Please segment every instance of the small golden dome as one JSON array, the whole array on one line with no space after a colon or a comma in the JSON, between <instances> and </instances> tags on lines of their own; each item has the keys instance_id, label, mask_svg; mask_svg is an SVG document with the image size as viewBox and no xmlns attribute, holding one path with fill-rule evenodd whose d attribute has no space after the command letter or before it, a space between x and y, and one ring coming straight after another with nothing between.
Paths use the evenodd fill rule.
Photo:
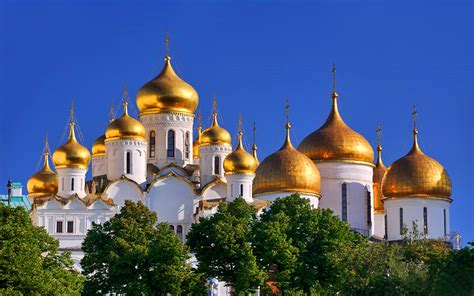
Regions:
<instances>
[{"instance_id":1,"label":"small golden dome","mask_svg":"<svg viewBox=\"0 0 474 296\"><path fill-rule=\"evenodd\" d=\"M199 99L197 93L193 87L184 81L176 74L171 65L169 56L166 56L164 66L160 73L152 80L141 87L137 94L136 102L141 114L145 114L167 112L176 112L189 114L193 114L198 104Z\"/></svg>"},{"instance_id":2,"label":"small golden dome","mask_svg":"<svg viewBox=\"0 0 474 296\"><path fill-rule=\"evenodd\" d=\"M92 148L92 156L100 156L105 154L105 135L100 135L94 142Z\"/></svg>"},{"instance_id":3,"label":"small golden dome","mask_svg":"<svg viewBox=\"0 0 474 296\"><path fill-rule=\"evenodd\" d=\"M232 153L228 154L224 160L223 164L224 170L226 175L231 174L255 174L258 165L257 161L252 154L248 153L244 148L242 142L242 132L238 132L238 143L236 149Z\"/></svg>"},{"instance_id":4,"label":"small golden dome","mask_svg":"<svg viewBox=\"0 0 474 296\"><path fill-rule=\"evenodd\" d=\"M56 169L63 168L77 168L87 170L90 162L91 156L89 150L85 147L78 143L75 136L74 124L75 123L71 122L69 136L67 142L63 145L57 148L53 154L53 161Z\"/></svg>"},{"instance_id":5,"label":"small golden dome","mask_svg":"<svg viewBox=\"0 0 474 296\"><path fill-rule=\"evenodd\" d=\"M452 189L451 182L448 173L440 163L424 154L418 146L417 135L417 131L415 127L414 134L414 139L413 146L408 154L394 162L388 169L383 180L382 190L384 198L420 197L429 198L438 198L445 199L450 201Z\"/></svg>"},{"instance_id":6,"label":"small golden dome","mask_svg":"<svg viewBox=\"0 0 474 296\"><path fill-rule=\"evenodd\" d=\"M29 196L32 197L50 196L56 194L58 187L58 181L57 174L50 169L49 162L49 154L47 151L44 155L44 162L43 167L28 180L27 184L27 188Z\"/></svg>"},{"instance_id":7,"label":"small golden dome","mask_svg":"<svg viewBox=\"0 0 474 296\"><path fill-rule=\"evenodd\" d=\"M202 132L201 137L200 146L213 145L226 145L231 146L231 137L229 133L226 129L220 127L217 120L217 114L215 111L213 114L213 121L211 127L207 128Z\"/></svg>"},{"instance_id":8,"label":"small golden dome","mask_svg":"<svg viewBox=\"0 0 474 296\"><path fill-rule=\"evenodd\" d=\"M128 111L128 103L124 101L124 114L119 118L111 122L107 128L105 133L106 141L111 140L125 139L138 140L145 140L146 131L144 126L137 120L129 116Z\"/></svg>"},{"instance_id":9,"label":"small golden dome","mask_svg":"<svg viewBox=\"0 0 474 296\"><path fill-rule=\"evenodd\" d=\"M198 133L196 137L193 142L193 158L197 158L196 159L200 157L199 150L200 143L202 131L202 128L200 127L198 127Z\"/></svg>"},{"instance_id":10,"label":"small golden dome","mask_svg":"<svg viewBox=\"0 0 474 296\"><path fill-rule=\"evenodd\" d=\"M381 145L377 145L378 158L376 164L373 170L373 184L374 206L374 213L384 213L384 208L382 200L383 199L382 188L382 181L387 169L383 162L381 153L382 149Z\"/></svg>"},{"instance_id":11,"label":"small golden dome","mask_svg":"<svg viewBox=\"0 0 474 296\"><path fill-rule=\"evenodd\" d=\"M365 164L373 166L374 154L372 147L364 137L350 128L343 120L339 113L337 103L338 94L334 91L332 95L333 101L332 110L325 123L317 130L306 137L299 145L298 150L303 153L315 162L321 162L328 161L358 163Z\"/></svg>"},{"instance_id":12,"label":"small golden dome","mask_svg":"<svg viewBox=\"0 0 474 296\"><path fill-rule=\"evenodd\" d=\"M295 149L291 143L289 133L291 125L287 124L286 139L284 145L276 152L267 157L261 162L256 171L256 176L253 182L253 195L277 192L294 192L310 194L320 196L320 176L319 171L313 161L303 154Z\"/></svg>"}]
</instances>

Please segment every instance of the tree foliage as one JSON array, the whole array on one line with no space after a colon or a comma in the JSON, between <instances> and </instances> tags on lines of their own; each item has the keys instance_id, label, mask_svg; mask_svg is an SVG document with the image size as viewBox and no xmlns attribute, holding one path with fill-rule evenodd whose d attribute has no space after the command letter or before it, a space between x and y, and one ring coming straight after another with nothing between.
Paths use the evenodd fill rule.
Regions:
<instances>
[{"instance_id":1,"label":"tree foliage","mask_svg":"<svg viewBox=\"0 0 474 296\"><path fill-rule=\"evenodd\" d=\"M198 224L193 224L187 238L187 242L199 262L198 270L204 274L209 278L215 277L220 280L226 282L234 288L237 295L248 293L261 285L265 274L259 269L250 242L252 227L256 220L255 211L254 207L246 203L244 199L239 198L232 202L220 204L217 214L210 217L201 217Z\"/></svg>"},{"instance_id":2,"label":"tree foliage","mask_svg":"<svg viewBox=\"0 0 474 296\"><path fill-rule=\"evenodd\" d=\"M86 278L84 290L86 295L100 295L108 292L123 293L130 295L159 295L188 293L191 289L194 294L206 294L200 275L194 273L187 261L190 253L166 223L157 223L157 216L141 203L126 202L120 213L101 225L95 223L83 242L83 248L85 255L81 262Z\"/></svg>"},{"instance_id":3,"label":"tree foliage","mask_svg":"<svg viewBox=\"0 0 474 296\"><path fill-rule=\"evenodd\" d=\"M26 210L22 208L13 208L0 204L0 295L80 295L83 284L83 278L73 270L73 262L70 258L70 253L58 253L59 243L41 227L34 226Z\"/></svg>"}]
</instances>

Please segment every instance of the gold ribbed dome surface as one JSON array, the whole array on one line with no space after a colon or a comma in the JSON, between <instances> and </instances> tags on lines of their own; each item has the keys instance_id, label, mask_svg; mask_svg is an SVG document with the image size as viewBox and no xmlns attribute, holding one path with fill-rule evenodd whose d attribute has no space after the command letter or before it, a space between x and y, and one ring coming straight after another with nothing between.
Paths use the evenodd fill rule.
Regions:
<instances>
[{"instance_id":1,"label":"gold ribbed dome surface","mask_svg":"<svg viewBox=\"0 0 474 296\"><path fill-rule=\"evenodd\" d=\"M58 181L57 174L50 169L49 162L48 158L50 153L44 153L44 163L42 168L36 173L31 177L29 179L27 183L27 188L29 196L31 197L50 196L56 194L58 187Z\"/></svg>"},{"instance_id":2,"label":"gold ribbed dome surface","mask_svg":"<svg viewBox=\"0 0 474 296\"><path fill-rule=\"evenodd\" d=\"M176 112L180 113L193 114L198 105L199 100L198 95L194 88L179 77L172 68L169 55L165 59L165 65L159 74L152 80L148 82L140 88L137 94L136 102L141 114L145 114L167 112Z\"/></svg>"},{"instance_id":3,"label":"gold ribbed dome surface","mask_svg":"<svg viewBox=\"0 0 474 296\"><path fill-rule=\"evenodd\" d=\"M193 158L198 158L200 157L199 150L201 134L202 132L201 127L198 128L198 133L196 137L193 142Z\"/></svg>"},{"instance_id":4,"label":"gold ribbed dome surface","mask_svg":"<svg viewBox=\"0 0 474 296\"><path fill-rule=\"evenodd\" d=\"M226 145L231 146L231 136L229 132L225 129L219 126L217 119L217 115L214 111L213 116L213 121L211 127L207 128L202 132L200 142L200 146L211 145Z\"/></svg>"},{"instance_id":5,"label":"gold ribbed dome surface","mask_svg":"<svg viewBox=\"0 0 474 296\"><path fill-rule=\"evenodd\" d=\"M378 153L378 157L377 161L373 170L373 185L374 207L374 213L384 213L384 206L382 201L383 197L382 190L382 184L383 178L387 170L387 168L384 164L382 160L381 152L383 148L379 145L377 148Z\"/></svg>"},{"instance_id":6,"label":"gold ribbed dome surface","mask_svg":"<svg viewBox=\"0 0 474 296\"><path fill-rule=\"evenodd\" d=\"M350 128L343 120L338 111L337 100L338 95L335 91L332 95L333 101L332 110L323 126L306 137L299 145L298 150L303 153L315 162L320 162L329 161L340 162L361 163L373 166L374 157L374 153L372 148L368 141L361 135Z\"/></svg>"},{"instance_id":7,"label":"gold ribbed dome surface","mask_svg":"<svg viewBox=\"0 0 474 296\"><path fill-rule=\"evenodd\" d=\"M438 198L450 200L452 189L450 178L447 172L442 165L422 152L418 145L417 136L417 132L415 129L413 146L408 154L394 162L388 169L383 180L382 190L384 198L420 197L431 198Z\"/></svg>"},{"instance_id":8,"label":"gold ribbed dome surface","mask_svg":"<svg viewBox=\"0 0 474 296\"><path fill-rule=\"evenodd\" d=\"M105 133L106 141L111 140L127 139L134 140L140 140L144 141L146 133L145 126L137 120L129 116L128 111L128 106L127 102L124 102L124 114L119 118L112 121L107 128Z\"/></svg>"},{"instance_id":9,"label":"gold ribbed dome surface","mask_svg":"<svg viewBox=\"0 0 474 296\"><path fill-rule=\"evenodd\" d=\"M225 174L255 174L258 165L257 161L252 154L249 153L244 149L242 141L242 134L243 133L239 132L238 137L238 143L236 149L225 157L223 164Z\"/></svg>"},{"instance_id":10,"label":"gold ribbed dome surface","mask_svg":"<svg viewBox=\"0 0 474 296\"><path fill-rule=\"evenodd\" d=\"M104 155L105 153L105 134L100 136L94 141L92 148L92 155L95 156Z\"/></svg>"},{"instance_id":11,"label":"gold ribbed dome surface","mask_svg":"<svg viewBox=\"0 0 474 296\"><path fill-rule=\"evenodd\" d=\"M319 171L313 161L303 154L295 149L291 143L289 133L290 126L287 124L287 133L285 143L278 151L265 158L259 165L256 171L256 176L253 182L253 194L257 195L260 194L282 192L294 192L310 194L320 196L320 176Z\"/></svg>"},{"instance_id":12,"label":"gold ribbed dome surface","mask_svg":"<svg viewBox=\"0 0 474 296\"><path fill-rule=\"evenodd\" d=\"M90 162L91 156L89 150L85 147L78 143L75 136L74 124L75 123L71 122L69 136L67 142L63 145L57 148L53 154L52 158L56 169L63 168L76 168L83 169L87 170Z\"/></svg>"}]
</instances>

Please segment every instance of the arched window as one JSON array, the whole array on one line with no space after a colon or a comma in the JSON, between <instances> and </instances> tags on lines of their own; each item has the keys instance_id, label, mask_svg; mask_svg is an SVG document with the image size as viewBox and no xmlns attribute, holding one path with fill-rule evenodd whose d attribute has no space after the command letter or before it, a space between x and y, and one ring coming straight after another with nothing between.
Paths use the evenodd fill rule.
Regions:
<instances>
[{"instance_id":1,"label":"arched window","mask_svg":"<svg viewBox=\"0 0 474 296\"><path fill-rule=\"evenodd\" d=\"M63 192L65 189L64 190L65 186L65 184L64 186L65 182L64 178L62 178L62 182L61 183L63 184L61 184Z\"/></svg>"},{"instance_id":2,"label":"arched window","mask_svg":"<svg viewBox=\"0 0 474 296\"><path fill-rule=\"evenodd\" d=\"M170 225L170 228L174 233L175 231L174 225Z\"/></svg>"},{"instance_id":3,"label":"arched window","mask_svg":"<svg viewBox=\"0 0 474 296\"><path fill-rule=\"evenodd\" d=\"M367 225L370 227L372 225L371 214L371 193L368 189L366 192L366 196L367 202L366 200L367 208L366 212L367 216Z\"/></svg>"},{"instance_id":4,"label":"arched window","mask_svg":"<svg viewBox=\"0 0 474 296\"><path fill-rule=\"evenodd\" d=\"M215 156L214 159L214 173L215 175L219 175L220 173L220 160L219 156Z\"/></svg>"},{"instance_id":5,"label":"arched window","mask_svg":"<svg viewBox=\"0 0 474 296\"><path fill-rule=\"evenodd\" d=\"M343 221L347 221L347 184L343 182L341 190L342 191L341 204L341 220Z\"/></svg>"},{"instance_id":6,"label":"arched window","mask_svg":"<svg viewBox=\"0 0 474 296\"><path fill-rule=\"evenodd\" d=\"M428 233L428 212L426 207L423 208L423 213L424 229L424 234L427 235Z\"/></svg>"},{"instance_id":7,"label":"arched window","mask_svg":"<svg viewBox=\"0 0 474 296\"><path fill-rule=\"evenodd\" d=\"M149 135L149 154L150 158L154 158L155 156L155 152L156 144L155 146L156 140L156 136L155 131L151 131Z\"/></svg>"},{"instance_id":8,"label":"arched window","mask_svg":"<svg viewBox=\"0 0 474 296\"><path fill-rule=\"evenodd\" d=\"M403 219L403 208L400 208L399 210L399 214L400 218L399 216L400 223L399 228L400 226L400 235L402 235L404 231L403 230L403 224L404 226Z\"/></svg>"},{"instance_id":9,"label":"arched window","mask_svg":"<svg viewBox=\"0 0 474 296\"><path fill-rule=\"evenodd\" d=\"M190 157L190 133L188 132L186 132L185 137L185 159L189 159Z\"/></svg>"},{"instance_id":10,"label":"arched window","mask_svg":"<svg viewBox=\"0 0 474 296\"><path fill-rule=\"evenodd\" d=\"M175 157L175 133L173 130L169 130L167 134L167 157Z\"/></svg>"},{"instance_id":11,"label":"arched window","mask_svg":"<svg viewBox=\"0 0 474 296\"><path fill-rule=\"evenodd\" d=\"M126 174L131 174L131 152L129 151L127 152L126 153Z\"/></svg>"},{"instance_id":12,"label":"arched window","mask_svg":"<svg viewBox=\"0 0 474 296\"><path fill-rule=\"evenodd\" d=\"M181 241L183 241L183 229L182 225L178 225L176 229L178 230L176 232Z\"/></svg>"},{"instance_id":13,"label":"arched window","mask_svg":"<svg viewBox=\"0 0 474 296\"><path fill-rule=\"evenodd\" d=\"M240 196L243 196L243 184L240 184Z\"/></svg>"},{"instance_id":14,"label":"arched window","mask_svg":"<svg viewBox=\"0 0 474 296\"><path fill-rule=\"evenodd\" d=\"M384 216L384 226L385 230L384 228L385 234L384 232L384 237L387 241L388 237L388 219L386 213Z\"/></svg>"},{"instance_id":15,"label":"arched window","mask_svg":"<svg viewBox=\"0 0 474 296\"><path fill-rule=\"evenodd\" d=\"M443 215L444 231L444 236L448 235L447 234L447 220L446 213L446 209L444 209L443 211Z\"/></svg>"},{"instance_id":16,"label":"arched window","mask_svg":"<svg viewBox=\"0 0 474 296\"><path fill-rule=\"evenodd\" d=\"M74 178L71 178L71 191L74 191Z\"/></svg>"}]
</instances>

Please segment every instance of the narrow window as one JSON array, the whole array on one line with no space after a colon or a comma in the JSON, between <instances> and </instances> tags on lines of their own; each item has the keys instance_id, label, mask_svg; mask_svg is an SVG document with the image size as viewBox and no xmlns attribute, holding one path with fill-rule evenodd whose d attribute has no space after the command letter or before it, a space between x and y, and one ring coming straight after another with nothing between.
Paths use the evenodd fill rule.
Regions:
<instances>
[{"instance_id":1,"label":"narrow window","mask_svg":"<svg viewBox=\"0 0 474 296\"><path fill-rule=\"evenodd\" d=\"M403 219L403 208L400 208L399 211L400 218L399 216L400 224L400 235L404 234L403 233L403 224L404 226Z\"/></svg>"},{"instance_id":2,"label":"narrow window","mask_svg":"<svg viewBox=\"0 0 474 296\"><path fill-rule=\"evenodd\" d=\"M170 225L170 228L174 233L175 231L174 225Z\"/></svg>"},{"instance_id":3,"label":"narrow window","mask_svg":"<svg viewBox=\"0 0 474 296\"><path fill-rule=\"evenodd\" d=\"M342 201L341 199L342 205L342 210L341 217L342 221L347 221L347 185L348 184L344 183L342 185Z\"/></svg>"},{"instance_id":4,"label":"narrow window","mask_svg":"<svg viewBox=\"0 0 474 296\"><path fill-rule=\"evenodd\" d=\"M67 233L74 233L74 222L72 221L67 221Z\"/></svg>"},{"instance_id":5,"label":"narrow window","mask_svg":"<svg viewBox=\"0 0 474 296\"><path fill-rule=\"evenodd\" d=\"M384 234L384 238L387 239L388 239L388 219L386 214L384 217L384 229L385 227L384 232L385 232Z\"/></svg>"},{"instance_id":6,"label":"narrow window","mask_svg":"<svg viewBox=\"0 0 474 296\"><path fill-rule=\"evenodd\" d=\"M233 184L231 184L231 195L233 198Z\"/></svg>"},{"instance_id":7,"label":"narrow window","mask_svg":"<svg viewBox=\"0 0 474 296\"><path fill-rule=\"evenodd\" d=\"M71 178L71 191L74 191L74 178Z\"/></svg>"},{"instance_id":8,"label":"narrow window","mask_svg":"<svg viewBox=\"0 0 474 296\"><path fill-rule=\"evenodd\" d=\"M186 132L185 139L185 158L188 159L190 158L190 133L188 132Z\"/></svg>"},{"instance_id":9,"label":"narrow window","mask_svg":"<svg viewBox=\"0 0 474 296\"><path fill-rule=\"evenodd\" d=\"M126 154L126 174L131 174L131 153L129 150Z\"/></svg>"},{"instance_id":10,"label":"narrow window","mask_svg":"<svg viewBox=\"0 0 474 296\"><path fill-rule=\"evenodd\" d=\"M56 233L63 233L63 221L57 221L56 224Z\"/></svg>"},{"instance_id":11,"label":"narrow window","mask_svg":"<svg viewBox=\"0 0 474 296\"><path fill-rule=\"evenodd\" d=\"M423 209L423 213L424 229L424 234L427 235L428 233L428 214L427 209L425 206Z\"/></svg>"},{"instance_id":12,"label":"narrow window","mask_svg":"<svg viewBox=\"0 0 474 296\"><path fill-rule=\"evenodd\" d=\"M217 155L214 159L214 173L215 175L219 175L220 173L220 159Z\"/></svg>"},{"instance_id":13,"label":"narrow window","mask_svg":"<svg viewBox=\"0 0 474 296\"><path fill-rule=\"evenodd\" d=\"M447 224L446 209L443 210L443 214L444 230L444 236L448 235L447 234Z\"/></svg>"},{"instance_id":14,"label":"narrow window","mask_svg":"<svg viewBox=\"0 0 474 296\"><path fill-rule=\"evenodd\" d=\"M175 157L175 133L173 130L169 130L167 136L167 157Z\"/></svg>"},{"instance_id":15,"label":"narrow window","mask_svg":"<svg viewBox=\"0 0 474 296\"><path fill-rule=\"evenodd\" d=\"M372 225L371 214L371 193L368 189L367 192L367 225L370 227Z\"/></svg>"},{"instance_id":16,"label":"narrow window","mask_svg":"<svg viewBox=\"0 0 474 296\"><path fill-rule=\"evenodd\" d=\"M183 241L183 227L180 225L178 225L177 228L177 234L181 241L182 239Z\"/></svg>"},{"instance_id":17,"label":"narrow window","mask_svg":"<svg viewBox=\"0 0 474 296\"><path fill-rule=\"evenodd\" d=\"M154 158L155 156L155 147L156 136L155 131L151 131L149 135L149 144L150 158Z\"/></svg>"},{"instance_id":18,"label":"narrow window","mask_svg":"<svg viewBox=\"0 0 474 296\"><path fill-rule=\"evenodd\" d=\"M65 184L64 178L62 178L62 182L61 187L62 185L62 191L64 191L64 186L65 188L64 184Z\"/></svg>"},{"instance_id":19,"label":"narrow window","mask_svg":"<svg viewBox=\"0 0 474 296\"><path fill-rule=\"evenodd\" d=\"M240 196L243 196L243 184L240 184Z\"/></svg>"}]
</instances>

